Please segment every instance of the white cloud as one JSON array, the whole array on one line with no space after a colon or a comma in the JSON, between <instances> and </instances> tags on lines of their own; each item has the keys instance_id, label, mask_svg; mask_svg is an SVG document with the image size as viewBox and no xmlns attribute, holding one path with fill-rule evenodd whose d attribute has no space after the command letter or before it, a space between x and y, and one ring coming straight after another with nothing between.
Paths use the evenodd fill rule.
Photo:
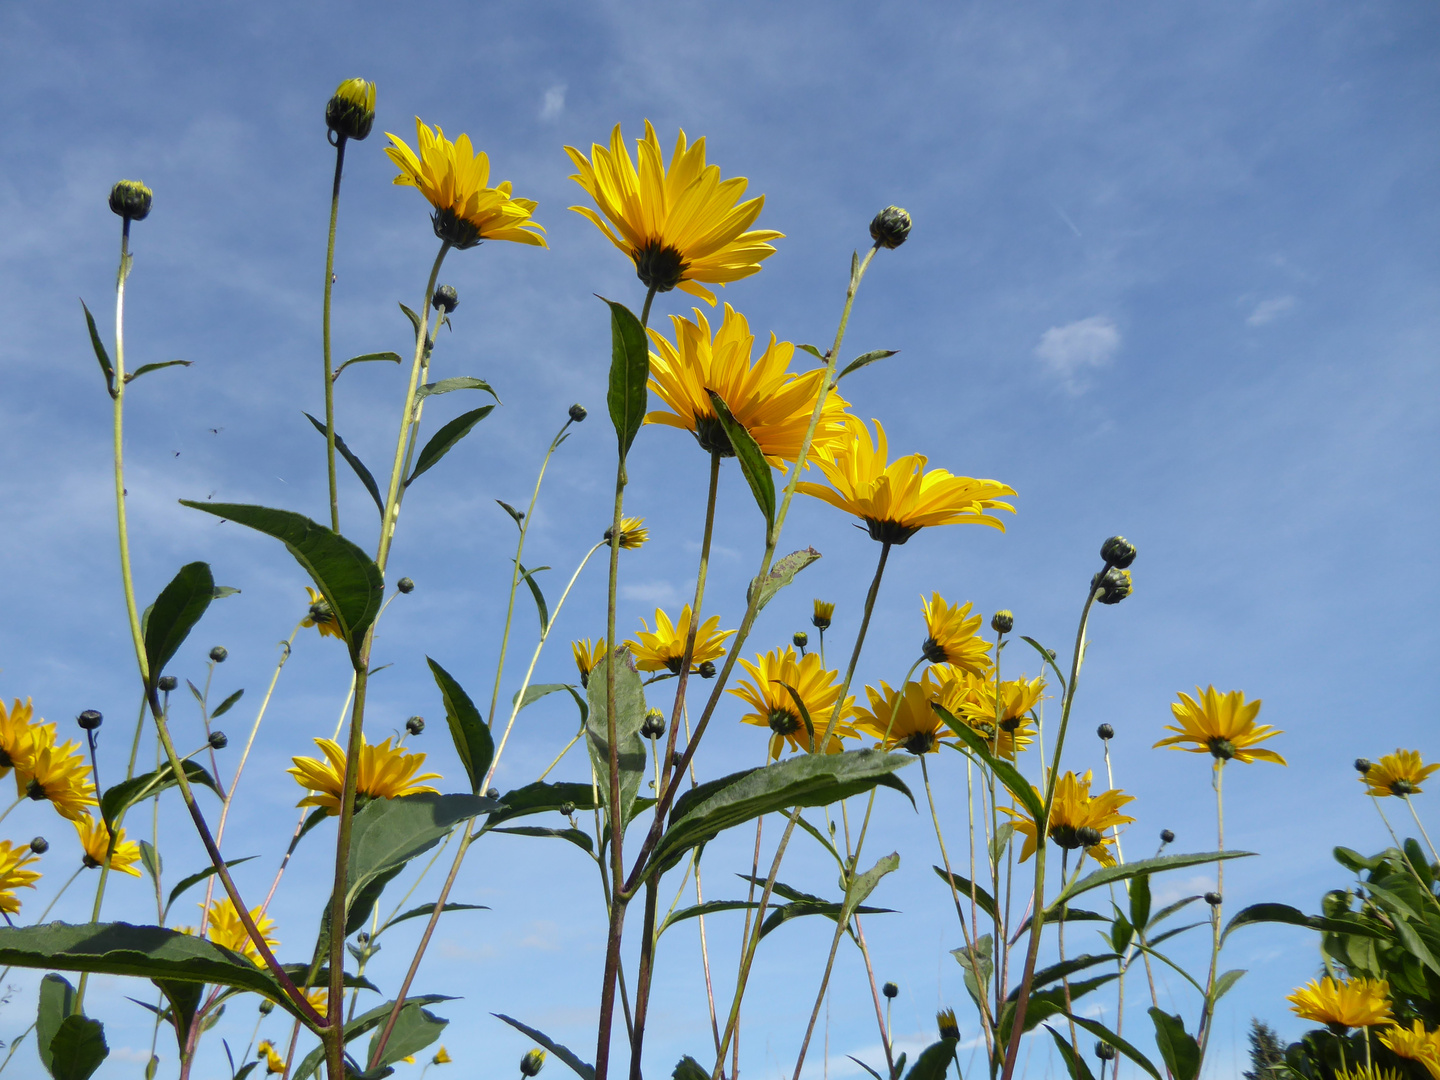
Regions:
<instances>
[{"instance_id":1,"label":"white cloud","mask_svg":"<svg viewBox=\"0 0 1440 1080\"><path fill-rule=\"evenodd\" d=\"M544 92L540 114L540 120L547 121L555 119L563 112L565 106L566 84L557 84L549 88Z\"/></svg>"},{"instance_id":2,"label":"white cloud","mask_svg":"<svg viewBox=\"0 0 1440 1080\"><path fill-rule=\"evenodd\" d=\"M624 599L654 604L660 607L666 607L678 604L681 595L672 583L665 581L652 581L621 586L620 592Z\"/></svg>"},{"instance_id":3,"label":"white cloud","mask_svg":"<svg viewBox=\"0 0 1440 1080\"><path fill-rule=\"evenodd\" d=\"M1079 393L1084 387L1082 376L1086 369L1102 367L1110 363L1121 344L1121 335L1113 320L1105 316L1096 315L1045 331L1034 353L1049 372L1055 376L1072 393Z\"/></svg>"},{"instance_id":4,"label":"white cloud","mask_svg":"<svg viewBox=\"0 0 1440 1080\"><path fill-rule=\"evenodd\" d=\"M1293 308L1296 303L1295 297L1287 295L1262 301L1254 309L1246 320L1247 325L1258 326L1268 324Z\"/></svg>"}]
</instances>

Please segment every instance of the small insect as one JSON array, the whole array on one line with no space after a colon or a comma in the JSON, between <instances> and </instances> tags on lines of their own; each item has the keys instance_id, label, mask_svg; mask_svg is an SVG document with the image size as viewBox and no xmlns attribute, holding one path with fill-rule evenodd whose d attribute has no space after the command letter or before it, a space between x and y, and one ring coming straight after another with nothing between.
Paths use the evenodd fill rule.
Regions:
<instances>
[{"instance_id":1,"label":"small insect","mask_svg":"<svg viewBox=\"0 0 1440 1080\"><path fill-rule=\"evenodd\" d=\"M214 435L218 435L222 431L226 429L222 426L223 427L215 427L209 428L210 433Z\"/></svg>"}]
</instances>

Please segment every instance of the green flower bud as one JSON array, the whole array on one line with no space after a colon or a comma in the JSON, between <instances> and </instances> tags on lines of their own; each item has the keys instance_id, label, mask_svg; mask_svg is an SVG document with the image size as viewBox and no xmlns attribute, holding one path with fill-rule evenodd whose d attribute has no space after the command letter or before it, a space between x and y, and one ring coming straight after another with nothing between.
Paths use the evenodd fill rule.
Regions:
<instances>
[{"instance_id":1,"label":"green flower bud","mask_svg":"<svg viewBox=\"0 0 1440 1080\"><path fill-rule=\"evenodd\" d=\"M44 855L48 850L50 845L44 836L37 836L30 842L29 847L32 852L37 855Z\"/></svg>"},{"instance_id":2,"label":"green flower bud","mask_svg":"<svg viewBox=\"0 0 1440 1080\"><path fill-rule=\"evenodd\" d=\"M1363 776L1368 773L1373 764L1370 761L1362 757L1358 758L1354 761L1354 769Z\"/></svg>"},{"instance_id":3,"label":"green flower bud","mask_svg":"<svg viewBox=\"0 0 1440 1080\"><path fill-rule=\"evenodd\" d=\"M1102 1041L1097 1041L1094 1048L1095 1056L1102 1061L1108 1061L1113 1060L1116 1056L1116 1048Z\"/></svg>"},{"instance_id":4,"label":"green flower bud","mask_svg":"<svg viewBox=\"0 0 1440 1080\"><path fill-rule=\"evenodd\" d=\"M577 403L570 407L568 414L572 422L579 423L584 421L588 415L588 411L581 405Z\"/></svg>"},{"instance_id":5,"label":"green flower bud","mask_svg":"<svg viewBox=\"0 0 1440 1080\"><path fill-rule=\"evenodd\" d=\"M1101 740L1108 741L1114 737L1114 729L1110 724L1105 723L1098 726L1097 731L1097 735Z\"/></svg>"},{"instance_id":6,"label":"green flower bud","mask_svg":"<svg viewBox=\"0 0 1440 1080\"><path fill-rule=\"evenodd\" d=\"M423 733L425 726L425 721L423 717L417 715L409 717L405 724L405 728L408 733L413 736L418 736Z\"/></svg>"},{"instance_id":7,"label":"green flower bud","mask_svg":"<svg viewBox=\"0 0 1440 1080\"><path fill-rule=\"evenodd\" d=\"M522 1058L520 1064L520 1070L523 1076L533 1078L539 1073L545 1064L546 1052L538 1047L527 1052Z\"/></svg>"},{"instance_id":8,"label":"green flower bud","mask_svg":"<svg viewBox=\"0 0 1440 1080\"><path fill-rule=\"evenodd\" d=\"M169 692L175 690L178 684L177 677L165 675L159 679L157 684L159 689L164 692Z\"/></svg>"},{"instance_id":9,"label":"green flower bud","mask_svg":"<svg viewBox=\"0 0 1440 1080\"><path fill-rule=\"evenodd\" d=\"M1205 893L1203 898L1207 904L1213 907L1219 906L1222 902L1222 896L1220 892L1211 891Z\"/></svg>"},{"instance_id":10,"label":"green flower bud","mask_svg":"<svg viewBox=\"0 0 1440 1080\"><path fill-rule=\"evenodd\" d=\"M1106 564L1122 570L1128 568L1133 562L1137 553L1136 546L1121 536L1116 535L1107 539L1102 546L1100 553Z\"/></svg>"},{"instance_id":11,"label":"green flower bud","mask_svg":"<svg viewBox=\"0 0 1440 1080\"><path fill-rule=\"evenodd\" d=\"M1092 593L1099 593L1096 598L1100 603L1108 605L1118 604L1133 592L1133 584L1129 570L1112 567L1094 576L1091 585Z\"/></svg>"},{"instance_id":12,"label":"green flower bud","mask_svg":"<svg viewBox=\"0 0 1440 1080\"><path fill-rule=\"evenodd\" d=\"M1175 838L1175 835L1173 831L1168 829L1163 829L1160 834L1162 845L1167 845L1173 842Z\"/></svg>"},{"instance_id":13,"label":"green flower bud","mask_svg":"<svg viewBox=\"0 0 1440 1080\"><path fill-rule=\"evenodd\" d=\"M698 672L703 679L712 679L716 676L717 672L716 666L713 662L708 660L701 663L698 667Z\"/></svg>"},{"instance_id":14,"label":"green flower bud","mask_svg":"<svg viewBox=\"0 0 1440 1080\"><path fill-rule=\"evenodd\" d=\"M897 997L899 993L899 987L893 982L887 982L883 984L882 992L887 999L893 999Z\"/></svg>"},{"instance_id":15,"label":"green flower bud","mask_svg":"<svg viewBox=\"0 0 1440 1080\"><path fill-rule=\"evenodd\" d=\"M90 731L98 729L103 724L103 716L99 711L93 710L84 710L77 718L77 723L83 730Z\"/></svg>"},{"instance_id":16,"label":"green flower bud","mask_svg":"<svg viewBox=\"0 0 1440 1080\"><path fill-rule=\"evenodd\" d=\"M795 647L804 649L808 644L808 634L802 631L798 631L792 635L792 641Z\"/></svg>"},{"instance_id":17,"label":"green flower bud","mask_svg":"<svg viewBox=\"0 0 1440 1080\"><path fill-rule=\"evenodd\" d=\"M559 805L559 811L563 816L568 817L572 816L576 810L576 805L572 802L565 802Z\"/></svg>"},{"instance_id":18,"label":"green flower bud","mask_svg":"<svg viewBox=\"0 0 1440 1080\"><path fill-rule=\"evenodd\" d=\"M663 711L658 708L651 708L647 713L642 723L640 734L646 738L657 739L664 735L666 728L666 721Z\"/></svg>"},{"instance_id":19,"label":"green flower bud","mask_svg":"<svg viewBox=\"0 0 1440 1080\"><path fill-rule=\"evenodd\" d=\"M223 663L228 657L228 650L222 646L214 646L209 653L209 658L216 663Z\"/></svg>"},{"instance_id":20,"label":"green flower bud","mask_svg":"<svg viewBox=\"0 0 1440 1080\"><path fill-rule=\"evenodd\" d=\"M408 594L414 591L415 587L413 580L408 577L402 577L397 583L397 590L403 594Z\"/></svg>"},{"instance_id":21,"label":"green flower bud","mask_svg":"<svg viewBox=\"0 0 1440 1080\"><path fill-rule=\"evenodd\" d=\"M913 223L908 212L901 208L893 205L887 207L875 216L870 225L870 235L877 244L888 249L897 248L906 241Z\"/></svg>"},{"instance_id":22,"label":"green flower bud","mask_svg":"<svg viewBox=\"0 0 1440 1080\"><path fill-rule=\"evenodd\" d=\"M376 85L360 78L351 78L342 82L326 105L326 127L338 137L359 140L366 138L372 129L375 114L376 96Z\"/></svg>"},{"instance_id":23,"label":"green flower bud","mask_svg":"<svg viewBox=\"0 0 1440 1080\"><path fill-rule=\"evenodd\" d=\"M453 313L458 305L458 292L453 286L447 284L438 287L432 297L432 304L437 310L442 309L447 314Z\"/></svg>"},{"instance_id":24,"label":"green flower bud","mask_svg":"<svg viewBox=\"0 0 1440 1080\"><path fill-rule=\"evenodd\" d=\"M994 613L990 623L992 630L999 634L1006 634L1012 632L1014 623L1013 614L1010 610L1001 610Z\"/></svg>"},{"instance_id":25,"label":"green flower bud","mask_svg":"<svg viewBox=\"0 0 1440 1080\"><path fill-rule=\"evenodd\" d=\"M259 1005L259 1011L262 1016L268 1015L275 1009L275 1003L268 999L262 999Z\"/></svg>"},{"instance_id":26,"label":"green flower bud","mask_svg":"<svg viewBox=\"0 0 1440 1080\"><path fill-rule=\"evenodd\" d=\"M228 746L228 737L221 731L212 731L207 740L210 747L217 750L223 749Z\"/></svg>"},{"instance_id":27,"label":"green flower bud","mask_svg":"<svg viewBox=\"0 0 1440 1080\"><path fill-rule=\"evenodd\" d=\"M153 193L143 182L132 180L121 180L112 187L109 197L109 206L115 214L129 220L140 221L147 217L151 209Z\"/></svg>"}]
</instances>

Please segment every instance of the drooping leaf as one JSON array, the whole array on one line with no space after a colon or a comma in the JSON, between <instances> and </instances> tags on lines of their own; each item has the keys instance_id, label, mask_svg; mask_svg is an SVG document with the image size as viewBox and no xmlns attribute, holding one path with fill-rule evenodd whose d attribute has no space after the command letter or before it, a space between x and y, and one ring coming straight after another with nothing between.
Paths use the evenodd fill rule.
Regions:
<instances>
[{"instance_id":1,"label":"drooping leaf","mask_svg":"<svg viewBox=\"0 0 1440 1080\"><path fill-rule=\"evenodd\" d=\"M300 514L257 506L180 500L182 504L249 527L280 540L315 583L330 607L353 658L358 657L359 648L383 601L384 575L366 553L352 542Z\"/></svg>"},{"instance_id":2,"label":"drooping leaf","mask_svg":"<svg viewBox=\"0 0 1440 1080\"><path fill-rule=\"evenodd\" d=\"M103 819L110 828L132 806L177 785L176 777L168 762L163 762L159 770L137 776L113 786L105 791L100 800L100 808ZM186 778L192 786L203 786L220 795L219 787L205 768L192 760L182 762Z\"/></svg>"},{"instance_id":3,"label":"drooping leaf","mask_svg":"<svg viewBox=\"0 0 1440 1080\"><path fill-rule=\"evenodd\" d=\"M421 321L420 317L403 302L398 304L402 311L410 322L414 332L418 339L420 333Z\"/></svg>"},{"instance_id":4,"label":"drooping leaf","mask_svg":"<svg viewBox=\"0 0 1440 1080\"><path fill-rule=\"evenodd\" d=\"M1064 1014L1066 1007L1066 995L1064 987L1057 986L1047 990L1033 992L1028 1000L1023 1030L1028 1032L1050 1017ZM1071 983L1069 987L1069 999L1071 1003L1118 978L1117 972L1092 979ZM1017 1002L1007 1000L1000 1012L999 1025L1002 1041L1008 1041L1013 1028Z\"/></svg>"},{"instance_id":5,"label":"drooping leaf","mask_svg":"<svg viewBox=\"0 0 1440 1080\"><path fill-rule=\"evenodd\" d=\"M482 420L494 410L495 405L487 405L462 414L444 425L430 438L418 456L413 471L402 483L407 487L419 476L431 468L456 445Z\"/></svg>"},{"instance_id":6,"label":"drooping leaf","mask_svg":"<svg viewBox=\"0 0 1440 1080\"><path fill-rule=\"evenodd\" d=\"M421 917L429 917L433 912L435 904L431 902L410 909L390 919L379 928L376 936L395 925L408 920ZM479 905L459 903L446 903L442 909L442 913L467 910L491 910L487 905Z\"/></svg>"},{"instance_id":7,"label":"drooping leaf","mask_svg":"<svg viewBox=\"0 0 1440 1080\"><path fill-rule=\"evenodd\" d=\"M104 1028L102 1022L77 1014L72 1014L62 1021L50 1043L50 1071L54 1080L88 1080L108 1056L109 1050L104 1037Z\"/></svg>"},{"instance_id":8,"label":"drooping leaf","mask_svg":"<svg viewBox=\"0 0 1440 1080\"><path fill-rule=\"evenodd\" d=\"M828 356L817 347L810 344L797 344L795 347L810 354L823 363L828 362Z\"/></svg>"},{"instance_id":9,"label":"drooping leaf","mask_svg":"<svg viewBox=\"0 0 1440 1080\"><path fill-rule=\"evenodd\" d=\"M214 584L209 565L203 562L194 562L183 566L152 604L144 633L145 649L151 689L158 683L164 669L213 600Z\"/></svg>"},{"instance_id":10,"label":"drooping leaf","mask_svg":"<svg viewBox=\"0 0 1440 1080\"><path fill-rule=\"evenodd\" d=\"M392 1000L371 1009L345 1024L344 1029L344 1041L348 1043L384 1024L387 1020L396 1003ZM291 1075L293 1080L304 1080L316 1072L324 1061L324 1045L313 1049L300 1063ZM429 994L406 997L406 1007L413 1005L418 1007L455 999L446 995Z\"/></svg>"},{"instance_id":11,"label":"drooping leaf","mask_svg":"<svg viewBox=\"0 0 1440 1080\"><path fill-rule=\"evenodd\" d=\"M158 892L160 885L160 879L162 871L162 861L156 848L144 839L138 841L140 849L142 864L151 878Z\"/></svg>"},{"instance_id":12,"label":"drooping leaf","mask_svg":"<svg viewBox=\"0 0 1440 1080\"><path fill-rule=\"evenodd\" d=\"M1093 1074L1083 1056L1076 1054L1069 1041L1053 1028L1046 1024L1046 1029L1055 1043L1065 1063L1069 1074L1073 1080L1094 1080Z\"/></svg>"},{"instance_id":13,"label":"drooping leaf","mask_svg":"<svg viewBox=\"0 0 1440 1080\"><path fill-rule=\"evenodd\" d=\"M797 901L773 907L766 918L761 930L760 938L763 939L780 926L796 918L815 915L819 915L838 921L844 909L843 903L825 902ZM872 914L895 913L895 909L881 908L861 905L848 914Z\"/></svg>"},{"instance_id":14,"label":"drooping leaf","mask_svg":"<svg viewBox=\"0 0 1440 1080\"><path fill-rule=\"evenodd\" d=\"M65 978L57 974L49 974L42 979L39 993L36 1024L37 1047L41 1061L47 1072L51 1072L51 1043L62 1022L73 1010L74 988Z\"/></svg>"},{"instance_id":15,"label":"drooping leaf","mask_svg":"<svg viewBox=\"0 0 1440 1080\"><path fill-rule=\"evenodd\" d=\"M162 1015L172 1023L179 1048L183 1054L189 1033L206 988L200 983L166 980L152 980L153 984L160 990L169 1005Z\"/></svg>"},{"instance_id":16,"label":"drooping leaf","mask_svg":"<svg viewBox=\"0 0 1440 1080\"><path fill-rule=\"evenodd\" d=\"M707 390L718 418L729 440L745 478L766 521L767 539L775 527L776 498L772 471L755 439L735 418L720 394L713 390Z\"/></svg>"},{"instance_id":17,"label":"drooping leaf","mask_svg":"<svg viewBox=\"0 0 1440 1080\"><path fill-rule=\"evenodd\" d=\"M906 1080L943 1080L949 1067L955 1056L955 1050L958 1040L951 1038L943 1038L928 1046L917 1058L914 1064L906 1075Z\"/></svg>"},{"instance_id":18,"label":"drooping leaf","mask_svg":"<svg viewBox=\"0 0 1440 1080\"><path fill-rule=\"evenodd\" d=\"M527 571L522 565L517 563L521 577L530 590L537 607L542 636L547 632L549 624L549 612L542 592L534 577L537 573L551 569L547 566L535 568Z\"/></svg>"},{"instance_id":19,"label":"drooping leaf","mask_svg":"<svg viewBox=\"0 0 1440 1080\"><path fill-rule=\"evenodd\" d=\"M591 785L571 782L552 783L536 782L502 795L499 800L500 808L488 816L477 837L511 819L545 812L558 811L568 804L578 810L592 810L598 808Z\"/></svg>"},{"instance_id":20,"label":"drooping leaf","mask_svg":"<svg viewBox=\"0 0 1440 1080\"><path fill-rule=\"evenodd\" d=\"M332 382L338 379L340 373L352 364L381 361L402 364L402 358L396 353L389 351L383 351L364 354L353 357L343 362L332 374L331 378Z\"/></svg>"},{"instance_id":21,"label":"drooping leaf","mask_svg":"<svg viewBox=\"0 0 1440 1080\"><path fill-rule=\"evenodd\" d=\"M518 710L522 710L542 698L559 691L573 691L574 689L570 684L545 684L531 685L526 688L522 698L517 691L516 698L519 699ZM512 705L516 699L512 698Z\"/></svg>"},{"instance_id":22,"label":"drooping leaf","mask_svg":"<svg viewBox=\"0 0 1440 1080\"><path fill-rule=\"evenodd\" d=\"M607 667L613 663L615 672L615 722L620 784L620 821L627 824L633 817L636 797L648 763L644 742L639 733L647 710L642 682L628 648L612 649L589 674L587 700L589 711L586 723L587 741L602 803L608 806L610 795L610 775L607 712Z\"/></svg>"},{"instance_id":23,"label":"drooping leaf","mask_svg":"<svg viewBox=\"0 0 1440 1080\"><path fill-rule=\"evenodd\" d=\"M369 493L382 516L384 512L384 500L381 495L375 478L358 456L353 453L337 431L335 437L335 448L350 466ZM326 435L326 425L307 412L303 413L322 436Z\"/></svg>"},{"instance_id":24,"label":"drooping leaf","mask_svg":"<svg viewBox=\"0 0 1440 1080\"><path fill-rule=\"evenodd\" d=\"M150 363L143 365L132 372L126 373L125 380L127 385L134 380L153 371L176 366L192 366L193 362L184 360L173 360L169 361Z\"/></svg>"},{"instance_id":25,"label":"drooping leaf","mask_svg":"<svg viewBox=\"0 0 1440 1080\"><path fill-rule=\"evenodd\" d=\"M1130 924L1134 927L1143 929L1147 927L1149 922L1151 906L1150 875L1147 873L1138 875L1131 879L1128 887L1129 899Z\"/></svg>"},{"instance_id":26,"label":"drooping leaf","mask_svg":"<svg viewBox=\"0 0 1440 1080\"><path fill-rule=\"evenodd\" d=\"M982 1000L988 999L988 992L994 972L993 957L994 938L992 934L984 934L967 946L962 946L949 951L961 966L964 972L964 985L979 1008Z\"/></svg>"},{"instance_id":27,"label":"drooping leaf","mask_svg":"<svg viewBox=\"0 0 1440 1080\"><path fill-rule=\"evenodd\" d=\"M584 1062L565 1046L554 1041L543 1033L504 1014L492 1013L496 1017L525 1034L538 1043L568 1066L583 1080L594 1080L595 1076L594 1066Z\"/></svg>"},{"instance_id":28,"label":"drooping leaf","mask_svg":"<svg viewBox=\"0 0 1440 1080\"><path fill-rule=\"evenodd\" d=\"M968 900L972 898L972 888L974 901L992 920L996 918L996 909L994 900L985 889L964 876L958 874L948 875L942 866L931 866L935 873L948 884L952 877L957 892L962 899Z\"/></svg>"},{"instance_id":29,"label":"drooping leaf","mask_svg":"<svg viewBox=\"0 0 1440 1080\"><path fill-rule=\"evenodd\" d=\"M1116 881L1125 880L1144 874L1236 858L1249 857L1255 853L1242 851L1213 852L1156 857L1099 869L1067 887L1060 893L1047 911L1046 919L1070 899L1088 891Z\"/></svg>"},{"instance_id":30,"label":"drooping leaf","mask_svg":"<svg viewBox=\"0 0 1440 1080\"><path fill-rule=\"evenodd\" d=\"M1222 944L1231 932L1243 926L1264 923L1275 923L1305 927L1316 931L1358 935L1370 937L1381 937L1381 933L1359 923L1317 915L1308 915L1288 905L1276 903L1260 903L1244 908L1229 920L1221 936Z\"/></svg>"},{"instance_id":31,"label":"drooping leaf","mask_svg":"<svg viewBox=\"0 0 1440 1080\"><path fill-rule=\"evenodd\" d=\"M107 390L113 398L115 393L114 370L106 349L98 333L95 321L86 304L81 300L93 349L106 380Z\"/></svg>"},{"instance_id":32,"label":"drooping leaf","mask_svg":"<svg viewBox=\"0 0 1440 1080\"><path fill-rule=\"evenodd\" d=\"M823 556L812 546L790 554L777 561L769 573L763 578L757 578L750 583L747 592L747 602L758 595L758 599L755 603L757 612L764 609L779 590L790 584L799 572Z\"/></svg>"},{"instance_id":33,"label":"drooping leaf","mask_svg":"<svg viewBox=\"0 0 1440 1080\"><path fill-rule=\"evenodd\" d=\"M231 709L242 697L245 692L243 688L234 692L225 698L217 708L211 714L211 720L216 719Z\"/></svg>"},{"instance_id":34,"label":"drooping leaf","mask_svg":"<svg viewBox=\"0 0 1440 1080\"><path fill-rule=\"evenodd\" d=\"M512 519L519 527L523 521L524 513L502 500L497 499L496 502Z\"/></svg>"},{"instance_id":35,"label":"drooping leaf","mask_svg":"<svg viewBox=\"0 0 1440 1080\"><path fill-rule=\"evenodd\" d=\"M1116 953L1105 953L1096 955L1086 954L1060 962L1035 972L1031 984L1033 989L1038 989L1072 975L1077 972L1104 963L1113 962L1119 958ZM1018 999L1019 987L1017 986L1006 999L1013 1003Z\"/></svg>"},{"instance_id":36,"label":"drooping leaf","mask_svg":"<svg viewBox=\"0 0 1440 1080\"><path fill-rule=\"evenodd\" d=\"M1116 953L1123 953L1128 947L1133 937L1135 929L1128 919L1117 909L1111 924L1110 940L1111 946Z\"/></svg>"},{"instance_id":37,"label":"drooping leaf","mask_svg":"<svg viewBox=\"0 0 1440 1080\"><path fill-rule=\"evenodd\" d=\"M1148 1011L1155 1028L1157 1046L1169 1072L1177 1080L1197 1080L1201 1062L1201 1054L1195 1038L1186 1032L1182 1018L1178 1015L1168 1014L1153 1005Z\"/></svg>"},{"instance_id":38,"label":"drooping leaf","mask_svg":"<svg viewBox=\"0 0 1440 1080\"><path fill-rule=\"evenodd\" d=\"M465 691L447 671L428 656L427 661L442 695L447 721L457 753L467 773L473 793L477 794L493 759L494 751L493 739L489 728Z\"/></svg>"},{"instance_id":39,"label":"drooping leaf","mask_svg":"<svg viewBox=\"0 0 1440 1080\"><path fill-rule=\"evenodd\" d=\"M1159 1073L1147 1057L1127 1042L1098 1021L1065 1012L1068 1019L1096 1036L1114 1048L1141 1067L1156 1080L1160 1080Z\"/></svg>"},{"instance_id":40,"label":"drooping leaf","mask_svg":"<svg viewBox=\"0 0 1440 1080\"><path fill-rule=\"evenodd\" d=\"M582 830L572 828L560 829L532 826L517 826L515 827L499 827L491 831L507 834L534 837L564 839L591 854L594 850L592 838Z\"/></svg>"},{"instance_id":41,"label":"drooping leaf","mask_svg":"<svg viewBox=\"0 0 1440 1080\"><path fill-rule=\"evenodd\" d=\"M617 435L620 457L623 462L642 424L648 403L649 349L645 332L639 320L622 304L604 300L611 312L612 354L607 395L608 410Z\"/></svg>"},{"instance_id":42,"label":"drooping leaf","mask_svg":"<svg viewBox=\"0 0 1440 1080\"><path fill-rule=\"evenodd\" d=\"M389 1039L377 1059L375 1055L376 1047L383 1028L377 1028L372 1036L366 1056L366 1065L383 1066L395 1063L406 1057L417 1053L437 1041L448 1022L413 1002L407 1002L401 1009Z\"/></svg>"},{"instance_id":43,"label":"drooping leaf","mask_svg":"<svg viewBox=\"0 0 1440 1080\"><path fill-rule=\"evenodd\" d=\"M216 868L212 865L199 872L182 879L171 891L163 910L162 921L177 898L190 888L217 873ZM252 856L231 860L227 860L224 865L228 868L250 861L257 856Z\"/></svg>"},{"instance_id":44,"label":"drooping leaf","mask_svg":"<svg viewBox=\"0 0 1440 1080\"><path fill-rule=\"evenodd\" d=\"M885 1080L878 1071L859 1059L851 1055L847 1055L848 1058L863 1068L875 1080Z\"/></svg>"},{"instance_id":45,"label":"drooping leaf","mask_svg":"<svg viewBox=\"0 0 1440 1080\"><path fill-rule=\"evenodd\" d=\"M1065 676L1056 663L1056 656L1032 637L1022 635L1021 639L1031 645L1040 655L1042 659L1042 664L1049 666L1056 676L1062 691L1066 688Z\"/></svg>"},{"instance_id":46,"label":"drooping leaf","mask_svg":"<svg viewBox=\"0 0 1440 1080\"><path fill-rule=\"evenodd\" d=\"M451 392L464 389L475 389L487 392L499 402L498 397L488 383L481 379L469 376L457 376L422 385L417 389L416 394L417 399Z\"/></svg>"},{"instance_id":47,"label":"drooping leaf","mask_svg":"<svg viewBox=\"0 0 1440 1080\"><path fill-rule=\"evenodd\" d=\"M897 354L899 350L877 350L865 353L853 360L840 371L837 377L837 382L852 373L879 360L884 359Z\"/></svg>"},{"instance_id":48,"label":"drooping leaf","mask_svg":"<svg viewBox=\"0 0 1440 1080\"><path fill-rule=\"evenodd\" d=\"M1011 764L992 754L987 740L967 724L957 719L942 706L932 701L932 707L945 725L991 770L1015 799L1022 803L1030 814L1033 821L1038 821L1043 814L1043 804L1031 785Z\"/></svg>"},{"instance_id":49,"label":"drooping leaf","mask_svg":"<svg viewBox=\"0 0 1440 1080\"><path fill-rule=\"evenodd\" d=\"M714 914L738 910L752 910L759 907L759 901L723 900L725 901L708 901L677 910L666 917L657 931L657 936L661 934L673 924L693 918Z\"/></svg>"}]
</instances>

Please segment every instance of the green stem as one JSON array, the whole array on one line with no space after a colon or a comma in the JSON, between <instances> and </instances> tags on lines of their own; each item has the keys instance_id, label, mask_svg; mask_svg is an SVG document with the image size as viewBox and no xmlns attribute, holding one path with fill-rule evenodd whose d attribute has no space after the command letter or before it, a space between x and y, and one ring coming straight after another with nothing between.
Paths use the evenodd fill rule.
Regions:
<instances>
[{"instance_id":1,"label":"green stem","mask_svg":"<svg viewBox=\"0 0 1440 1080\"><path fill-rule=\"evenodd\" d=\"M343 1018L346 903L348 887L348 861L358 780L358 763L363 745L363 723L368 687L368 639L357 663L354 701L347 750L336 845L335 873L330 906L329 987L327 1017ZM343 1024L338 1022L326 1028L322 1035L326 1050L327 1068L331 1080L341 1080L344 1075L344 1047Z\"/></svg>"},{"instance_id":2,"label":"green stem","mask_svg":"<svg viewBox=\"0 0 1440 1080\"><path fill-rule=\"evenodd\" d=\"M323 328L322 332L327 455L327 469L332 530L338 534L340 530L337 481L334 412L334 382L331 347L331 304L334 273L334 252L340 190L347 137L338 133L336 145L336 157L329 222L323 302Z\"/></svg>"},{"instance_id":3,"label":"green stem","mask_svg":"<svg viewBox=\"0 0 1440 1080\"><path fill-rule=\"evenodd\" d=\"M1417 812L1409 795L1403 795L1402 798L1409 809L1416 824L1430 851L1432 858L1435 862L1440 863L1440 854L1438 854Z\"/></svg>"},{"instance_id":4,"label":"green stem","mask_svg":"<svg viewBox=\"0 0 1440 1080\"><path fill-rule=\"evenodd\" d=\"M1205 1055L1213 1019L1213 1000L1221 943L1222 908L1224 889L1223 881L1224 859L1216 862L1217 878L1217 894L1222 900L1211 907L1212 935L1212 946L1209 970L1198 1031L1198 1042L1202 1064ZM1224 759L1216 759L1213 784L1216 797L1218 851L1223 853L1225 849L1224 834L1223 791Z\"/></svg>"}]
</instances>

